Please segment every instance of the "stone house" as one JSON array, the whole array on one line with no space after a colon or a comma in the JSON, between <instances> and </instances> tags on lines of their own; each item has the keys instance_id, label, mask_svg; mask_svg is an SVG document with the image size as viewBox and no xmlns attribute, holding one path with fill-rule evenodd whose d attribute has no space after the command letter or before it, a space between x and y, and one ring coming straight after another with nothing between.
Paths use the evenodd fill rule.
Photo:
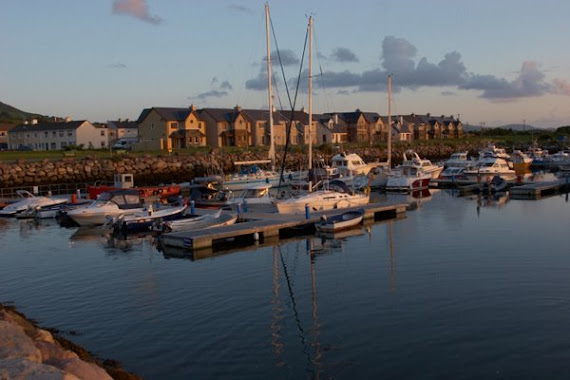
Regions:
<instances>
[{"instance_id":1,"label":"stone house","mask_svg":"<svg viewBox=\"0 0 570 380\"><path fill-rule=\"evenodd\" d=\"M199 113L194 106L187 108L155 107L144 109L141 113L137 121L138 129L138 143L133 145L133 150L166 150L181 149L196 146L207 146L206 126L206 122L200 117Z\"/></svg>"},{"instance_id":2,"label":"stone house","mask_svg":"<svg viewBox=\"0 0 570 380\"><path fill-rule=\"evenodd\" d=\"M14 127L8 133L8 144L10 149L52 150L60 150L70 146L83 146L84 148L97 149L108 147L108 130L104 127L98 127L85 120L72 121L68 118L62 122L43 122L39 123L35 118L31 123L25 122Z\"/></svg>"}]
</instances>

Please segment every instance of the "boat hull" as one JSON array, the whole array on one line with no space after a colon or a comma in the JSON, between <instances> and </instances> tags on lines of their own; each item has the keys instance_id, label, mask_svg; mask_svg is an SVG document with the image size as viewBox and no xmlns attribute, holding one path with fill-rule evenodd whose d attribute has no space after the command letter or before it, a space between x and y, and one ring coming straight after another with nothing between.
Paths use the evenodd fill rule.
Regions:
<instances>
[{"instance_id":1,"label":"boat hull","mask_svg":"<svg viewBox=\"0 0 570 380\"><path fill-rule=\"evenodd\" d=\"M318 194L318 196L308 196L279 202L275 202L275 204L279 213L288 214L304 214L306 211L306 205L308 205L310 211L320 211L359 206L361 206L369 203L369 195L361 194L353 195L340 193L339 195L332 191L327 194Z\"/></svg>"}]
</instances>

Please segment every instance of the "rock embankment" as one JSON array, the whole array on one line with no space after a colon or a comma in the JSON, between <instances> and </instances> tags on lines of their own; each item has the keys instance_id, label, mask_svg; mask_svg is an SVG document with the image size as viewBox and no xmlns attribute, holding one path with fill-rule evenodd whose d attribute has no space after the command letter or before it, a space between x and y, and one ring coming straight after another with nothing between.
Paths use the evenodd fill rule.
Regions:
<instances>
[{"instance_id":1,"label":"rock embankment","mask_svg":"<svg viewBox=\"0 0 570 380\"><path fill-rule=\"evenodd\" d=\"M70 342L39 327L12 308L0 305L0 379L26 379L30 378L47 379L84 379L88 380L121 379L140 379L136 375L127 373L116 367L105 369L94 360L88 352L74 345ZM73 351L63 346L73 346Z\"/></svg>"},{"instance_id":2,"label":"rock embankment","mask_svg":"<svg viewBox=\"0 0 570 380\"><path fill-rule=\"evenodd\" d=\"M239 161L267 159L267 153L261 152L222 153L217 152L197 153L191 155L175 154L167 156L135 156L127 155L110 158L98 158L94 156L79 159L71 158L64 158L60 160L50 160L34 161L20 160L14 163L0 163L0 188L67 183L92 183L98 181L112 181L115 173L133 173L136 185L148 185L161 183L184 182L200 176L235 172L234 162ZM448 157L455 151L469 150L473 155L478 147L464 146L450 146L443 144L435 144L416 148L420 156L432 159L443 159ZM370 147L350 151L360 155L367 162L386 161L386 148ZM286 167L293 169L306 167L307 154L298 152L287 153ZM395 147L392 155L394 165L401 161L405 147ZM327 154L315 152L314 159L323 158L326 163L330 163L330 159L335 152ZM278 153L276 162L281 165L283 153Z\"/></svg>"}]
</instances>

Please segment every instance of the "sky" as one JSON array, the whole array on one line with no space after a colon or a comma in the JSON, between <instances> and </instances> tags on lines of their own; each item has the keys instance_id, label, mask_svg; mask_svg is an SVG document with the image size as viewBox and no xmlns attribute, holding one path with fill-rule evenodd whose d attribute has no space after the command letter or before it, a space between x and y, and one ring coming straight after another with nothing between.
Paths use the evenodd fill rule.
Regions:
<instances>
[{"instance_id":1,"label":"sky","mask_svg":"<svg viewBox=\"0 0 570 380\"><path fill-rule=\"evenodd\" d=\"M488 126L523 124L546 128L570 125L570 52L568 48L570 0L351 0L272 0L269 4L273 32L271 38L274 106L280 109L308 109L309 53L305 43L309 18L313 18L313 93L313 113L363 111L388 114L387 76L392 75L391 115L410 114L454 115L464 123ZM0 101L28 112L100 122L121 118L137 119L143 109L150 107L217 107L268 108L265 0L0 0Z\"/></svg>"}]
</instances>

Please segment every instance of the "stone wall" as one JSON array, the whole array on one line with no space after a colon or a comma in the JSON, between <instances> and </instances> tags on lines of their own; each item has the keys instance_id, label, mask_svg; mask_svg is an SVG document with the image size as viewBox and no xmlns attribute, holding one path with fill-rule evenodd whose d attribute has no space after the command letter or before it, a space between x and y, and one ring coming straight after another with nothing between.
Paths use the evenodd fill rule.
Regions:
<instances>
[{"instance_id":1,"label":"stone wall","mask_svg":"<svg viewBox=\"0 0 570 380\"><path fill-rule=\"evenodd\" d=\"M94 157L80 158L64 158L60 160L52 160L32 161L20 160L14 163L0 163L0 188L68 183L93 183L97 181L112 181L115 173L130 173L134 175L136 185L153 185L161 183L177 183L191 181L194 177L217 174L228 174L236 171L233 162L238 161L267 159L266 153L225 153L213 152L209 153L196 153L192 155L147 156L118 156L108 159ZM480 147L462 146L449 147L443 144L415 148L421 156L435 160L448 158L452 152L468 150L474 155ZM350 151L358 154L367 162L386 161L386 149L374 148L370 147ZM303 153L287 153L286 167L293 170L306 167L307 155ZM399 163L406 148L394 148L392 156L393 165ZM313 160L322 157L328 164L334 152L324 154L316 152ZM282 152L276 156L278 168L282 161Z\"/></svg>"}]
</instances>

